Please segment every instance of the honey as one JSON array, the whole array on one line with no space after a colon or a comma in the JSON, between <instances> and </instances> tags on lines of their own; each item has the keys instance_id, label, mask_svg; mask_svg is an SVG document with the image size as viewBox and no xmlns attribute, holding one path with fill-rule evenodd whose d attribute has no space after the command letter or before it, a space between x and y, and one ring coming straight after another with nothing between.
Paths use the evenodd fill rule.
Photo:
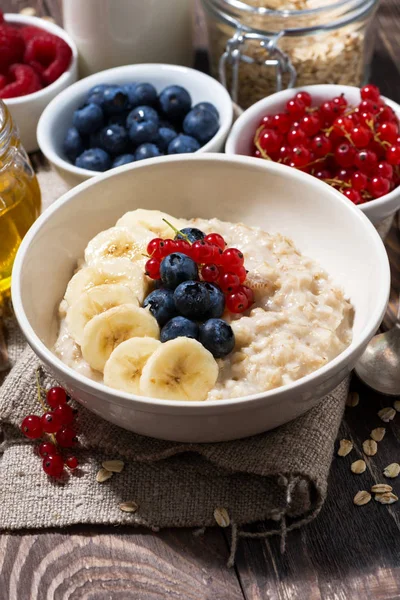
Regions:
<instances>
[{"instance_id":1,"label":"honey","mask_svg":"<svg viewBox=\"0 0 400 600\"><path fill-rule=\"evenodd\" d=\"M12 268L17 251L24 236L39 214L41 207L41 196L38 183L28 157L19 140L17 131L12 122L11 117L4 103L0 99L0 304L2 295L10 288Z\"/></svg>"}]
</instances>

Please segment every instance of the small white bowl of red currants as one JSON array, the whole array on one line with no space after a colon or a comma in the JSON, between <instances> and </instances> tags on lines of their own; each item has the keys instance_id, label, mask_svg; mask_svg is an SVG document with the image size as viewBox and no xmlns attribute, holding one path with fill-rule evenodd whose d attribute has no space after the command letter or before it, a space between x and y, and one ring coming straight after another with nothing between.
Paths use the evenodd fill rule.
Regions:
<instances>
[{"instance_id":1,"label":"small white bowl of red currants","mask_svg":"<svg viewBox=\"0 0 400 600\"><path fill-rule=\"evenodd\" d=\"M375 225L392 216L400 207L400 105L380 95L379 89L370 83L362 88L327 84L308 86L282 91L261 100L244 112L235 123L227 140L225 153L254 156L266 160L272 160L301 170L322 180L340 191L351 201L358 206Z\"/></svg>"}]
</instances>

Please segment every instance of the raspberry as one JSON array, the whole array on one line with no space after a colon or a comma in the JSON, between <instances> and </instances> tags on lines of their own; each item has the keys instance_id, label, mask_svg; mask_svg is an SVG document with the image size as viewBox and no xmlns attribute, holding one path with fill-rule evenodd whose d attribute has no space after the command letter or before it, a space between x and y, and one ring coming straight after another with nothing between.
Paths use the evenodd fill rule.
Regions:
<instances>
[{"instance_id":1,"label":"raspberry","mask_svg":"<svg viewBox=\"0 0 400 600\"><path fill-rule=\"evenodd\" d=\"M42 87L38 75L30 66L21 64L14 64L9 69L9 73L12 79L11 82L1 89L0 90L0 98L11 98L25 95L33 93L41 89Z\"/></svg>"},{"instance_id":2,"label":"raspberry","mask_svg":"<svg viewBox=\"0 0 400 600\"><path fill-rule=\"evenodd\" d=\"M0 72L5 73L12 64L21 62L24 52L25 44L23 39L18 30L15 29L3 23L0 27Z\"/></svg>"},{"instance_id":3,"label":"raspberry","mask_svg":"<svg viewBox=\"0 0 400 600\"><path fill-rule=\"evenodd\" d=\"M0 91L7 85L8 81L7 77L5 75L1 75L0 73Z\"/></svg>"},{"instance_id":4,"label":"raspberry","mask_svg":"<svg viewBox=\"0 0 400 600\"><path fill-rule=\"evenodd\" d=\"M57 39L54 35L44 31L44 30L34 26L26 26L22 28L19 31L24 40L26 45L31 39L32 39L36 37L43 37L43 36L52 38Z\"/></svg>"},{"instance_id":5,"label":"raspberry","mask_svg":"<svg viewBox=\"0 0 400 600\"><path fill-rule=\"evenodd\" d=\"M62 75L69 66L72 54L71 49L65 41L54 36L50 36L46 35L34 37L27 42L24 58L24 61L38 70L38 63L44 68L41 74L43 81L47 84L51 84Z\"/></svg>"},{"instance_id":6,"label":"raspberry","mask_svg":"<svg viewBox=\"0 0 400 600\"><path fill-rule=\"evenodd\" d=\"M4 16L3 11L0 10L0 23L1 25L4 21Z\"/></svg>"}]
</instances>

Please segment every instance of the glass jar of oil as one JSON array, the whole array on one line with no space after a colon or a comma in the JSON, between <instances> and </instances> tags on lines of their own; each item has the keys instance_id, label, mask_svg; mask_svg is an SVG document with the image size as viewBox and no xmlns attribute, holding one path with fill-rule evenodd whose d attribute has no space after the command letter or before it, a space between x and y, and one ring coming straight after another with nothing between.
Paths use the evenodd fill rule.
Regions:
<instances>
[{"instance_id":1,"label":"glass jar of oil","mask_svg":"<svg viewBox=\"0 0 400 600\"><path fill-rule=\"evenodd\" d=\"M3 294L10 288L12 266L19 246L23 237L40 213L41 205L41 196L38 183L28 157L20 142L18 131L5 104L0 99L0 305Z\"/></svg>"}]
</instances>

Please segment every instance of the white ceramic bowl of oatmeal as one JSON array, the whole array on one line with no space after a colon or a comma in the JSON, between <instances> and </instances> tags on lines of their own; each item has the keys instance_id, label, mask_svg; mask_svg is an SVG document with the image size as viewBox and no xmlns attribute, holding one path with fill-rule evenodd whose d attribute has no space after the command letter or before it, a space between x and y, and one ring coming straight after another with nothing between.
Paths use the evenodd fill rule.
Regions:
<instances>
[{"instance_id":1,"label":"white ceramic bowl of oatmeal","mask_svg":"<svg viewBox=\"0 0 400 600\"><path fill-rule=\"evenodd\" d=\"M168 157L123 167L82 184L62 197L41 216L24 239L16 259L13 274L12 294L16 315L28 342L57 379L82 404L107 420L143 435L188 442L222 441L253 435L287 422L311 408L349 373L379 326L387 305L390 282L387 254L377 232L365 216L339 193L317 180L291 168L246 157L207 154L199 156ZM128 394L105 386L101 380L95 381L63 362L53 351L58 332L58 308L67 286L89 241L99 232L113 226L123 214L137 208L158 209L180 218L218 219L258 227L275 236L279 234L291 238L301 254L313 260L293 270L292 289L286 288L288 300L302 304L301 294L310 292L309 268L316 274L316 263L331 276L332 289L341 289L339 313L345 305L343 297L349 300L354 310L354 324L343 350L324 365L294 381L280 381L280 387L257 393L243 385L240 398L213 392L205 401L187 402ZM269 337L267 328L258 341L262 346ZM274 244L283 238L273 236ZM270 318L267 308L264 317Z\"/></svg>"},{"instance_id":2,"label":"white ceramic bowl of oatmeal","mask_svg":"<svg viewBox=\"0 0 400 600\"><path fill-rule=\"evenodd\" d=\"M227 140L225 150L227 154L252 155L252 143L255 131L263 115L274 114L283 110L287 101L299 91L304 90L311 94L317 104L344 93L350 105L360 103L360 88L356 87L331 84L320 84L285 90L271 95L259 101L242 113L233 126ZM357 206L376 226L394 215L400 209L400 186L382 197ZM383 97L385 101L395 112L400 120L400 106L395 102L387 98Z\"/></svg>"}]
</instances>

